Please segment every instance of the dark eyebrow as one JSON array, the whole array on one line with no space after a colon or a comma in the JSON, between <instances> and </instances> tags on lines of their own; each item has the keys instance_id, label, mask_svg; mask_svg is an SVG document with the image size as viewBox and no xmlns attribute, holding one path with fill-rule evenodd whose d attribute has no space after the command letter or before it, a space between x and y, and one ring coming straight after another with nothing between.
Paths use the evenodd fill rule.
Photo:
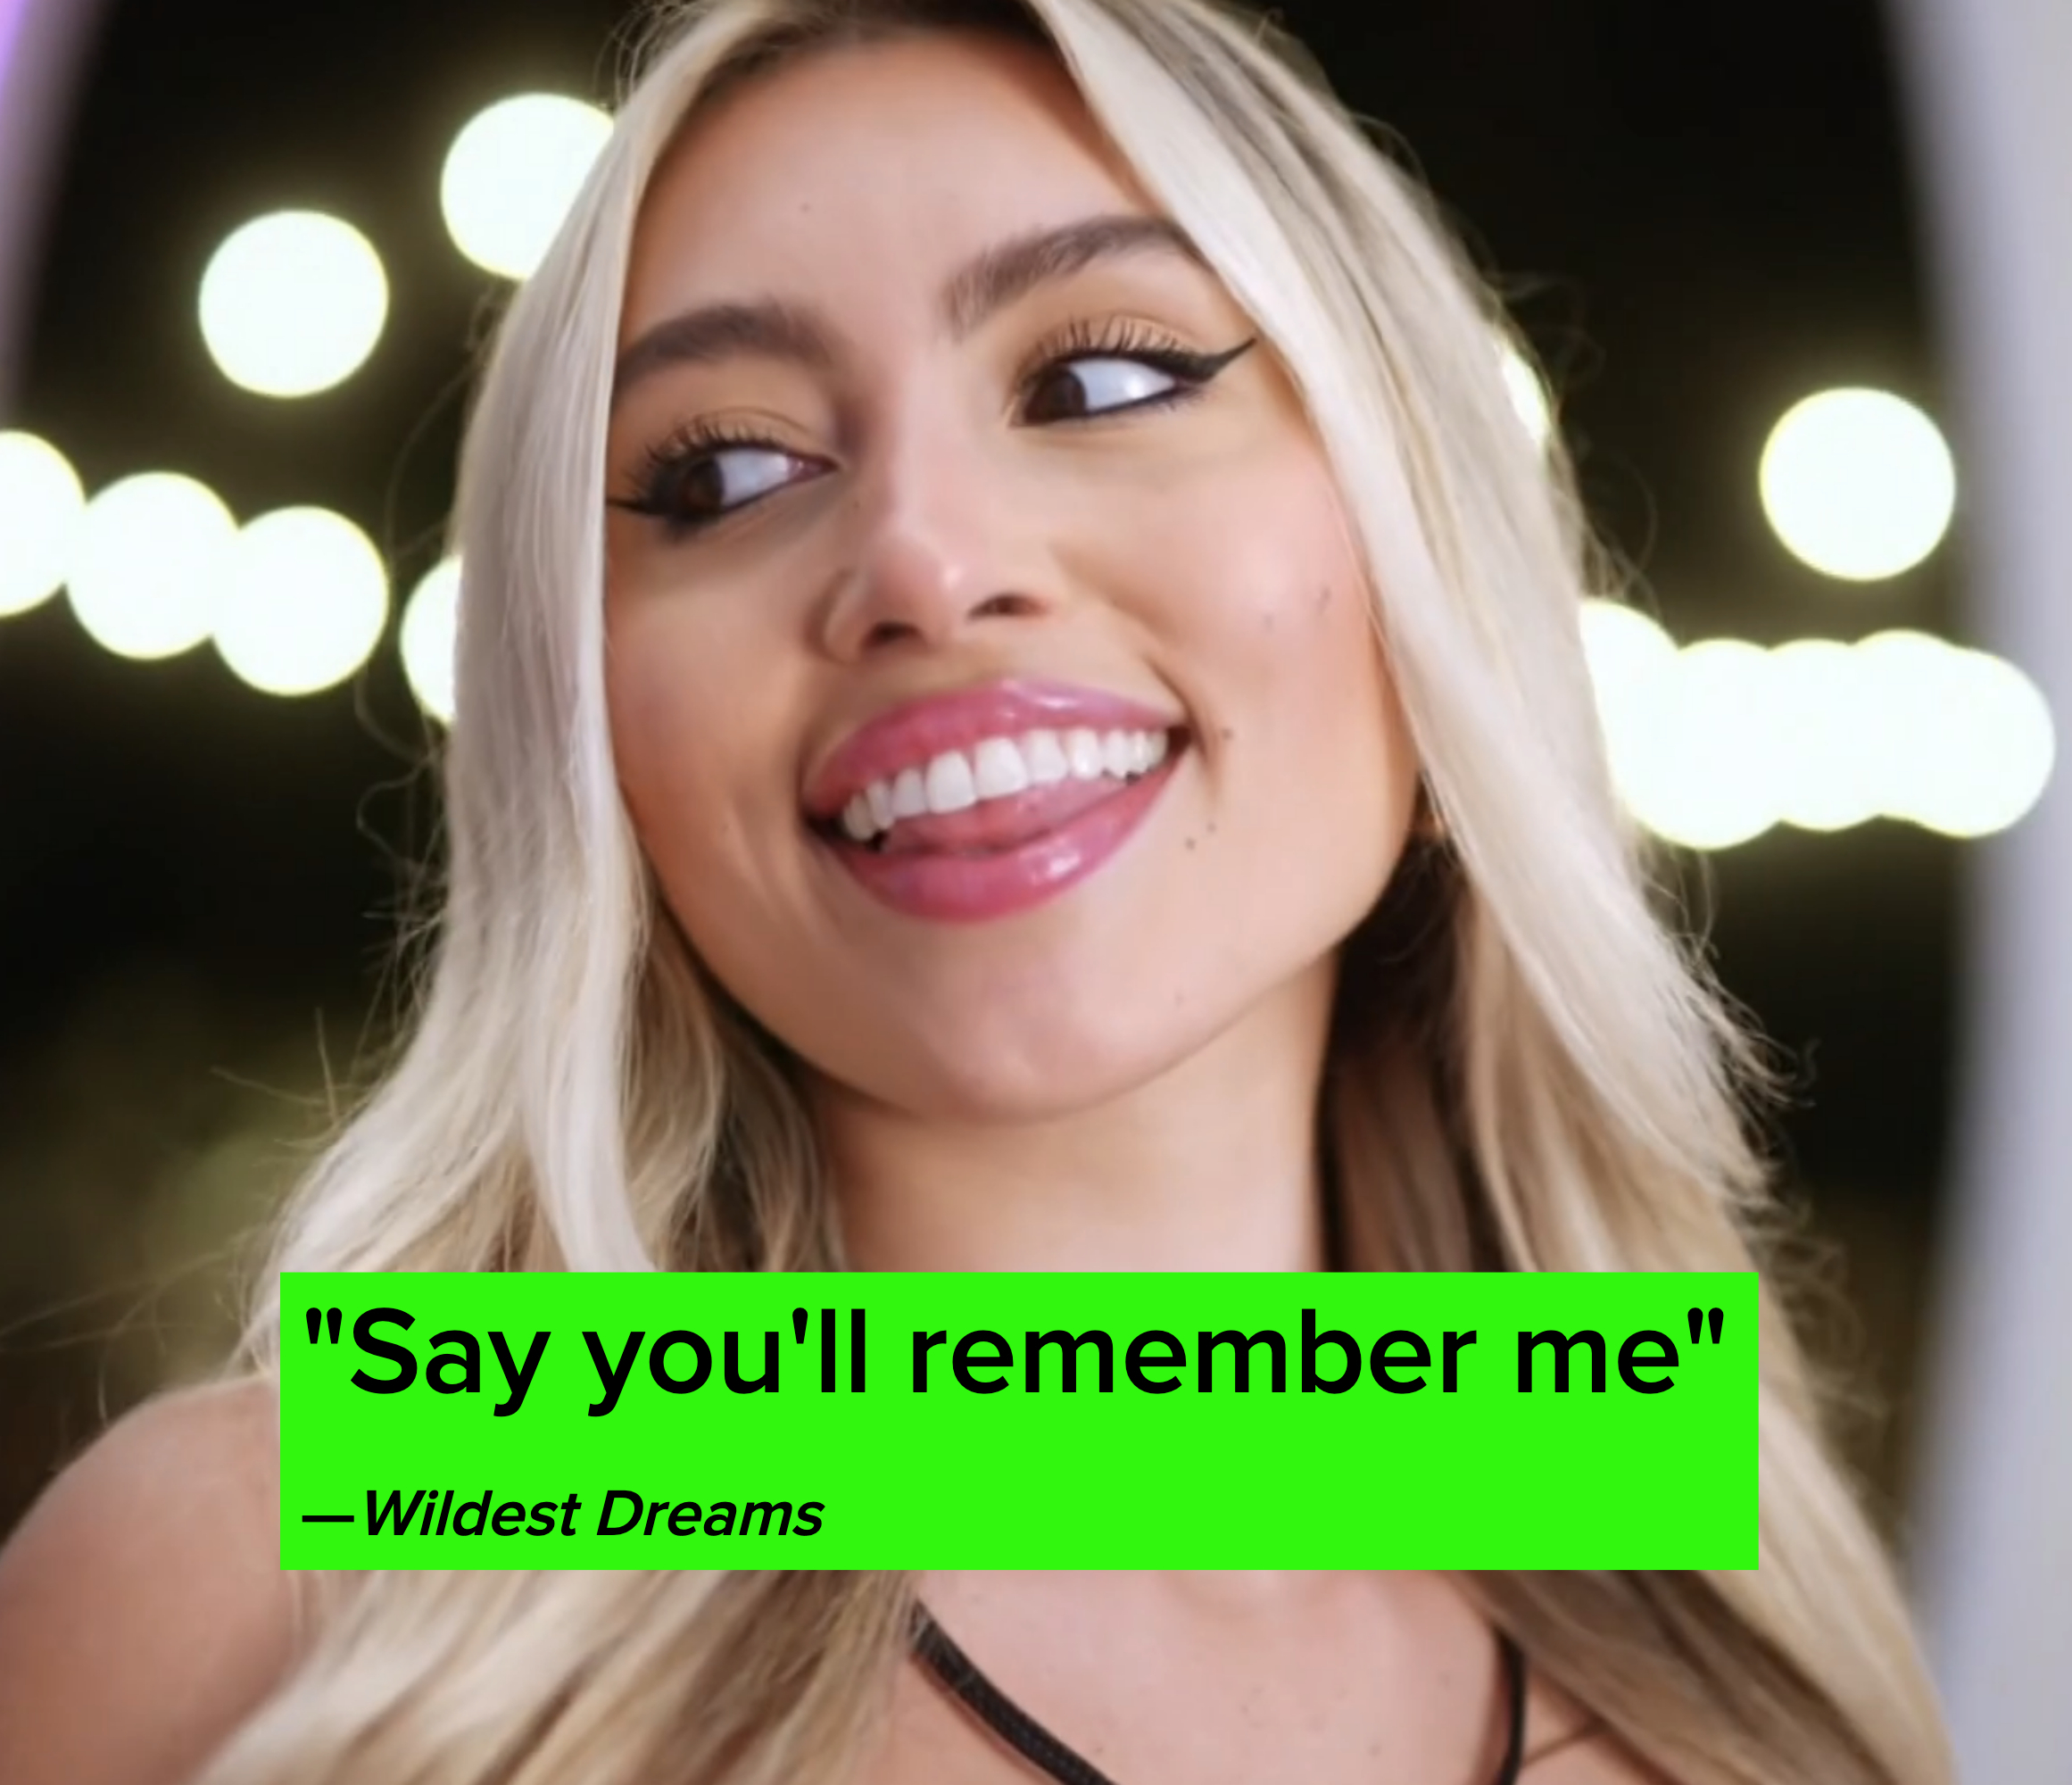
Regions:
<instances>
[{"instance_id":1,"label":"dark eyebrow","mask_svg":"<svg viewBox=\"0 0 2072 1785\"><path fill-rule=\"evenodd\" d=\"M1177 254L1203 268L1207 262L1188 236L1172 220L1158 216L1123 214L1091 218L1018 237L983 251L949 282L943 303L945 322L954 339L966 337L992 315L1045 283L1069 276L1098 261L1148 251Z\"/></svg>"},{"instance_id":2,"label":"dark eyebrow","mask_svg":"<svg viewBox=\"0 0 2072 1785\"><path fill-rule=\"evenodd\" d=\"M954 340L967 336L995 313L1041 286L1104 260L1148 251L1176 254L1206 268L1204 256L1180 227L1161 216L1121 214L1090 218L1015 237L984 250L953 277L942 295L943 324ZM740 354L788 360L814 369L827 370L837 359L833 330L815 311L774 299L705 305L665 320L642 334L619 357L615 367L612 399L615 405L633 385L664 367L713 362Z\"/></svg>"},{"instance_id":3,"label":"dark eyebrow","mask_svg":"<svg viewBox=\"0 0 2072 1785\"><path fill-rule=\"evenodd\" d=\"M617 358L614 374L612 401L616 405L631 386L664 367L712 362L740 354L791 360L819 370L832 366L836 356L828 333L813 313L772 299L746 303L723 303L702 307L669 318L644 333Z\"/></svg>"}]
</instances>

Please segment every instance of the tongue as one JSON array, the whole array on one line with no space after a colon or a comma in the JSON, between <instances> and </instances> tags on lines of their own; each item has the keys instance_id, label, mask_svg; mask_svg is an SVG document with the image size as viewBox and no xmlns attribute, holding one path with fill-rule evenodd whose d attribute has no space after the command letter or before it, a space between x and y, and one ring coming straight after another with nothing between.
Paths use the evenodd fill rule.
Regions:
<instances>
[{"instance_id":1,"label":"tongue","mask_svg":"<svg viewBox=\"0 0 2072 1785\"><path fill-rule=\"evenodd\" d=\"M1105 776L1087 782L1073 778L982 802L957 813L924 815L899 820L884 839L883 852L891 855L916 853L985 854L1010 850L1053 830L1121 792L1125 784Z\"/></svg>"}]
</instances>

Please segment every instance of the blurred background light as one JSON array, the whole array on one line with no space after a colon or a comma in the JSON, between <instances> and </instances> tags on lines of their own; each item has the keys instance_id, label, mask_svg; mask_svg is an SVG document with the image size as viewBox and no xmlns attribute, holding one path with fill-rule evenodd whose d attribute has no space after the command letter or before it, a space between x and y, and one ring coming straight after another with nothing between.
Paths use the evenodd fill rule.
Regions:
<instances>
[{"instance_id":1,"label":"blurred background light","mask_svg":"<svg viewBox=\"0 0 2072 1785\"><path fill-rule=\"evenodd\" d=\"M1510 342L1499 340L1500 369L1513 408L1536 443L1545 449L1554 434L1553 405L1542 378Z\"/></svg>"},{"instance_id":2,"label":"blurred background light","mask_svg":"<svg viewBox=\"0 0 2072 1785\"><path fill-rule=\"evenodd\" d=\"M441 181L442 210L453 240L466 257L489 271L518 280L529 276L544 253L609 132L611 120L597 107L564 96L534 93L498 102L477 115L458 134L446 157Z\"/></svg>"},{"instance_id":3,"label":"blurred background light","mask_svg":"<svg viewBox=\"0 0 2072 1785\"><path fill-rule=\"evenodd\" d=\"M1753 839L1778 821L1815 832L1837 832L1883 816L1957 838L1978 837L2016 824L2041 798L2055 763L2055 728L2046 699L2030 677L2004 660L1916 631L1894 628L1852 644L1808 637L1767 650L1736 639L1702 640L1680 650L1652 619L1618 602L1585 602L1583 638L1615 786L1629 811L1659 836L1686 846L1714 851Z\"/></svg>"},{"instance_id":4,"label":"blurred background light","mask_svg":"<svg viewBox=\"0 0 2072 1785\"><path fill-rule=\"evenodd\" d=\"M1758 485L1764 511L1779 539L1794 555L1827 576L1866 582L1896 576L1923 560L1944 536L1955 505L1955 471L1949 449L1935 424L1916 406L1890 393L1853 387L1820 392L1792 406L1774 427L1761 455Z\"/></svg>"},{"instance_id":5,"label":"blurred background light","mask_svg":"<svg viewBox=\"0 0 2072 1785\"><path fill-rule=\"evenodd\" d=\"M333 387L363 364L381 335L388 310L388 285L380 258L368 239L347 222L314 212L282 212L254 219L228 236L209 261L200 287L200 326L210 353L227 378L245 389L273 397L299 397Z\"/></svg>"},{"instance_id":6,"label":"blurred background light","mask_svg":"<svg viewBox=\"0 0 2072 1785\"><path fill-rule=\"evenodd\" d=\"M361 530L344 517L318 507L278 510L253 519L236 536L228 568L228 588L215 630L215 645L227 664L244 681L262 692L283 695L303 695L336 685L362 666L380 637L388 612L388 579L380 554Z\"/></svg>"},{"instance_id":7,"label":"blurred background light","mask_svg":"<svg viewBox=\"0 0 2072 1785\"><path fill-rule=\"evenodd\" d=\"M49 598L65 580L85 509L84 491L76 472L62 452L39 436L23 431L0 431L0 616L21 614Z\"/></svg>"},{"instance_id":8,"label":"blurred background light","mask_svg":"<svg viewBox=\"0 0 2072 1785\"><path fill-rule=\"evenodd\" d=\"M1654 619L1623 603L1591 599L1582 604L1583 643L1614 785L1629 809L1635 809L1635 785L1645 775L1659 723L1655 711L1674 671L1677 649L1669 634Z\"/></svg>"},{"instance_id":9,"label":"blurred background light","mask_svg":"<svg viewBox=\"0 0 2072 1785\"><path fill-rule=\"evenodd\" d=\"M1954 649L1942 639L1913 629L1891 629L1863 639L1852 648L1866 675L1873 730L1872 756L1877 767L1877 800L1879 815L1909 822L1914 818L1923 790L1933 787L1943 772L1937 760L1951 743L1944 735L1951 660Z\"/></svg>"},{"instance_id":10,"label":"blurred background light","mask_svg":"<svg viewBox=\"0 0 2072 1785\"><path fill-rule=\"evenodd\" d=\"M1983 835L2011 826L2033 807L2049 781L2055 755L2054 728L2047 704L2034 683L2015 666L1986 652L1964 649L1922 634L1898 630L1875 635L1856 647L1877 685L1883 756L1887 770L1880 803L1883 813L1956 838Z\"/></svg>"},{"instance_id":11,"label":"blurred background light","mask_svg":"<svg viewBox=\"0 0 2072 1785\"><path fill-rule=\"evenodd\" d=\"M454 655L461 575L460 560L448 557L432 569L418 584L406 602L400 630L400 648L407 680L420 707L444 724L452 724L454 708Z\"/></svg>"},{"instance_id":12,"label":"blurred background light","mask_svg":"<svg viewBox=\"0 0 2072 1785\"><path fill-rule=\"evenodd\" d=\"M67 579L67 598L83 629L105 649L126 658L150 660L178 654L209 636L221 601L237 523L221 499L200 482L177 472L147 472L121 479L96 494L85 508Z\"/></svg>"},{"instance_id":13,"label":"blurred background light","mask_svg":"<svg viewBox=\"0 0 2072 1785\"><path fill-rule=\"evenodd\" d=\"M1854 648L1832 640L1810 638L1790 641L1769 652L1768 720L1783 771L1777 785L1778 816L1784 823L1812 832L1836 832L1867 821L1879 814L1882 786L1877 755L1880 735L1873 680L1861 654Z\"/></svg>"},{"instance_id":14,"label":"blurred background light","mask_svg":"<svg viewBox=\"0 0 2072 1785\"><path fill-rule=\"evenodd\" d=\"M1769 829L1780 818L1782 766L1776 759L1776 735L1766 724L1768 652L1752 643L1734 639L1710 639L1680 649L1651 710L1654 724L1648 751L1629 767L1629 801L1637 817L1661 837L1688 847L1715 851L1745 842Z\"/></svg>"}]
</instances>

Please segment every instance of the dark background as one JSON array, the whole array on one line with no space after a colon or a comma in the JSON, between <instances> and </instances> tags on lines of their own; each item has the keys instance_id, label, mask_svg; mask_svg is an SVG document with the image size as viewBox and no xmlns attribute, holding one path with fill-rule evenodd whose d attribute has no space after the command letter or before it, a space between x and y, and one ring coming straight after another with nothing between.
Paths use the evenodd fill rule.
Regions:
<instances>
[{"instance_id":1,"label":"dark background","mask_svg":"<svg viewBox=\"0 0 2072 1785\"><path fill-rule=\"evenodd\" d=\"M110 1412L216 1362L234 1329L233 1267L386 1022L383 976L397 903L433 833L426 740L390 638L352 685L303 701L246 689L205 649L156 665L117 660L87 639L61 598L0 626L0 1532ZM1944 414L1887 48L1874 1L1371 0L1280 8L1355 108L1400 137L1513 306L1560 393L1562 425L1599 523L1676 635L1853 636L1902 624L1960 636L1950 545L1910 574L1869 589L1832 583L1794 561L1769 534L1756 499L1756 457L1775 417L1815 387L1877 384ZM454 132L485 104L521 90L610 100L626 9L604 0L359 0L359 4L114 0L62 155L14 425L53 439L92 489L137 469L178 468L203 478L240 514L315 501L355 518L392 556L398 601L437 557L470 359L501 289L452 248L437 209L438 170ZM1902 1536L1910 1421L1947 1119L1962 844L1884 821L1830 837L1784 831L1691 864L1686 892L1725 981L1795 1066L1798 1098L1776 1134L1788 1193L1805 1212L1810 1270L1830 1291L1816 1334L1861 1407L1844 1438ZM333 392L279 403L231 387L205 354L194 309L201 270L220 240L252 215L292 205L334 211L366 231L387 263L391 320L369 363Z\"/></svg>"}]
</instances>

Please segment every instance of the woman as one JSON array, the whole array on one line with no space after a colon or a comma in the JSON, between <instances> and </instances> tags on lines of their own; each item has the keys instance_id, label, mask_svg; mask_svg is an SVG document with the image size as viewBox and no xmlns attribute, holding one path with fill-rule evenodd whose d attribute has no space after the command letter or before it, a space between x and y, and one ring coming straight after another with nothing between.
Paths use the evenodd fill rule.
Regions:
<instances>
[{"instance_id":1,"label":"woman","mask_svg":"<svg viewBox=\"0 0 2072 1785\"><path fill-rule=\"evenodd\" d=\"M1039 0L1010 4L716 0L674 23L548 261L512 303L470 430L458 518L468 576L449 775L450 891L415 1034L292 1205L273 1268L1746 1268L1764 1181L1736 1108L1749 1050L1656 919L1609 785L1578 635L1587 549L1573 497L1514 420L1490 349L1495 314L1424 208L1270 29L1189 0ZM125 1421L53 1490L0 1571L0 1768L11 1780L450 1781L1235 1780L1927 1785L1950 1778L1936 1715L1887 1566L1819 1441L1805 1368L1773 1303L1761 1333L1761 1569L1719 1575L369 1575L313 1582L274 1572L270 1273L234 1382Z\"/></svg>"}]
</instances>

